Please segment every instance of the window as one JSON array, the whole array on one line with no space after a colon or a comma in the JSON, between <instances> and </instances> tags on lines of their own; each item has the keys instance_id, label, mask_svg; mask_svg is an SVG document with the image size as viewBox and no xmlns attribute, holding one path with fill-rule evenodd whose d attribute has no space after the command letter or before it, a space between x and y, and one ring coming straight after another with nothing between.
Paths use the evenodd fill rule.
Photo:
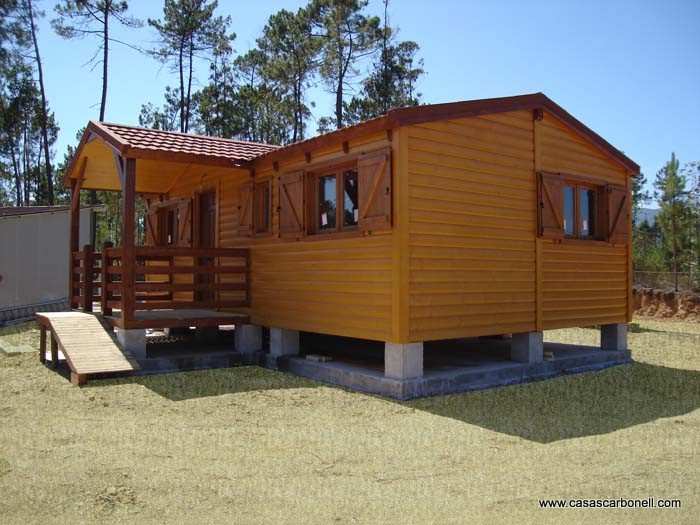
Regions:
<instances>
[{"instance_id":1,"label":"window","mask_svg":"<svg viewBox=\"0 0 700 525\"><path fill-rule=\"evenodd\" d=\"M310 229L312 233L337 232L357 229L359 217L358 197L358 172L356 168L347 167L328 170L312 176L315 181L315 192L311 200L314 220Z\"/></svg>"},{"instance_id":2,"label":"window","mask_svg":"<svg viewBox=\"0 0 700 525\"><path fill-rule=\"evenodd\" d=\"M189 246L191 242L191 199L185 198L179 198L166 201L157 202L150 205L146 213L146 244L153 246Z\"/></svg>"},{"instance_id":3,"label":"window","mask_svg":"<svg viewBox=\"0 0 700 525\"><path fill-rule=\"evenodd\" d=\"M271 233L271 183L269 179L258 182L247 182L239 186L238 191L238 231L239 235L247 237L262 235Z\"/></svg>"},{"instance_id":4,"label":"window","mask_svg":"<svg viewBox=\"0 0 700 525\"><path fill-rule=\"evenodd\" d=\"M565 181L564 190L564 232L565 236L575 238L597 238L601 236L598 230L598 209L597 202L600 189L592 185L586 183Z\"/></svg>"},{"instance_id":5,"label":"window","mask_svg":"<svg viewBox=\"0 0 700 525\"><path fill-rule=\"evenodd\" d=\"M271 201L270 180L256 183L254 187L254 203L253 214L254 230L256 234L263 234L270 233L270 221Z\"/></svg>"},{"instance_id":6,"label":"window","mask_svg":"<svg viewBox=\"0 0 700 525\"><path fill-rule=\"evenodd\" d=\"M163 209L159 211L159 220L165 224L162 230L162 236L158 244L162 246L169 246L174 245L177 237L176 218L177 209L173 207Z\"/></svg>"},{"instance_id":7,"label":"window","mask_svg":"<svg viewBox=\"0 0 700 525\"><path fill-rule=\"evenodd\" d=\"M391 150L387 149L366 153L329 167L280 174L278 190L279 237L300 239L305 236L371 232L391 229L392 219L392 187Z\"/></svg>"},{"instance_id":8,"label":"window","mask_svg":"<svg viewBox=\"0 0 700 525\"><path fill-rule=\"evenodd\" d=\"M628 187L558 173L538 172L538 236L556 240L564 238L588 240L605 240L612 243L627 243L629 238L631 196Z\"/></svg>"}]
</instances>

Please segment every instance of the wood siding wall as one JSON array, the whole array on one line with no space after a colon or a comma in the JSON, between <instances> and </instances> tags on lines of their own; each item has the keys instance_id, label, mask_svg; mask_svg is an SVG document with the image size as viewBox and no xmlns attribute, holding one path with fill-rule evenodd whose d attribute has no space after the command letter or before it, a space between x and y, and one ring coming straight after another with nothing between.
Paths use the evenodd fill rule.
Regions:
<instances>
[{"instance_id":1,"label":"wood siding wall","mask_svg":"<svg viewBox=\"0 0 700 525\"><path fill-rule=\"evenodd\" d=\"M544 329L612 323L627 322L630 287L629 280L630 270L628 246L588 241L565 241L559 244L548 241L542 241L542 325ZM546 112L543 120L537 123L540 169L555 173L559 172L593 178L600 181L629 187L629 181L625 169Z\"/></svg>"},{"instance_id":2,"label":"wood siding wall","mask_svg":"<svg viewBox=\"0 0 700 525\"><path fill-rule=\"evenodd\" d=\"M395 130L391 142L383 132L350 142L347 154L341 144L311 153L310 164L303 154L280 161L279 170L261 162L255 169L255 181L272 180L272 234L258 238L241 237L238 230L238 187L251 179L248 170L192 167L178 178L169 195L194 197L198 191L214 187L218 193L217 239L220 247L251 247L251 322L261 325L396 342L424 341L626 321L630 312L630 254L627 246L585 241L550 242L536 237L536 170L559 172L630 186L624 169L546 112L539 122L529 110L411 125ZM391 231L368 236L325 239L320 234L299 240L279 237L278 180L280 175L391 146L392 152L393 225Z\"/></svg>"},{"instance_id":3,"label":"wood siding wall","mask_svg":"<svg viewBox=\"0 0 700 525\"><path fill-rule=\"evenodd\" d=\"M202 188L215 187L218 191L218 247L251 247L251 322L260 325L379 340L390 340L392 332L392 236L390 231L368 236L357 236L324 240L321 234L299 240L279 237L278 190L278 177L286 173L310 168L317 164L337 160L342 161L355 154L372 151L392 146L383 133L350 142L347 154L343 152L342 144L312 153L311 163L306 162L304 155L280 161L279 171L275 171L271 164L256 166L255 181L271 180L272 198L272 234L251 238L239 236L238 228L238 187L251 179L247 170L201 168L181 177L171 191L171 197L193 196Z\"/></svg>"},{"instance_id":4,"label":"wood siding wall","mask_svg":"<svg viewBox=\"0 0 700 525\"><path fill-rule=\"evenodd\" d=\"M533 131L531 112L524 111L505 114L496 114L415 125L408 128L409 220L409 340L418 341L529 331L535 328L535 253L536 201L533 165Z\"/></svg>"},{"instance_id":5,"label":"wood siding wall","mask_svg":"<svg viewBox=\"0 0 700 525\"><path fill-rule=\"evenodd\" d=\"M567 240L559 244L536 238L536 171L562 172L622 185L628 184L625 170L595 147L545 112L542 121L534 121L532 111L519 111L413 125L408 128L407 164L408 168L409 294L408 341L418 341L487 335L627 321L629 286L628 246L596 242Z\"/></svg>"}]
</instances>

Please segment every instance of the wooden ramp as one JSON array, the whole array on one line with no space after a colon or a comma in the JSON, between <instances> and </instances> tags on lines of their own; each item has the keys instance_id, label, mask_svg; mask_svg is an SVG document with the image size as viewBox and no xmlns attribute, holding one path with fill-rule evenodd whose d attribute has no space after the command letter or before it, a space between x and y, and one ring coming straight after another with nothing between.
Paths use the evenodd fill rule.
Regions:
<instances>
[{"instance_id":1,"label":"wooden ramp","mask_svg":"<svg viewBox=\"0 0 700 525\"><path fill-rule=\"evenodd\" d=\"M110 327L97 315L72 311L66 312L37 313L36 317L41 329L40 356L41 363L46 361L46 331L49 330L51 335L51 362L53 367L57 366L59 349L63 353L71 371L71 383L78 385L86 384L89 375L109 373L127 372L138 370L139 366L129 353L121 350L109 333Z\"/></svg>"}]
</instances>

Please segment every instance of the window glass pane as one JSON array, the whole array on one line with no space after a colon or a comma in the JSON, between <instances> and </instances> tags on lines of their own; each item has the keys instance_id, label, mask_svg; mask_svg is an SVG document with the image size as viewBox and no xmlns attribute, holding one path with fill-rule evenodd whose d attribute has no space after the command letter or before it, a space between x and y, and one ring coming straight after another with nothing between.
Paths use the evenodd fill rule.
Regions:
<instances>
[{"instance_id":1,"label":"window glass pane","mask_svg":"<svg viewBox=\"0 0 700 525\"><path fill-rule=\"evenodd\" d=\"M596 195L594 190L587 188L579 188L579 204L580 226L580 236L593 236L595 231L595 215L596 217L595 198Z\"/></svg>"},{"instance_id":2,"label":"window glass pane","mask_svg":"<svg viewBox=\"0 0 700 525\"><path fill-rule=\"evenodd\" d=\"M255 233L264 233L269 232L270 210L270 188L267 182L261 183L255 185L254 213Z\"/></svg>"},{"instance_id":3,"label":"window glass pane","mask_svg":"<svg viewBox=\"0 0 700 525\"><path fill-rule=\"evenodd\" d=\"M356 170L344 171L343 178L343 226L352 226L357 225L359 212L358 207L358 175Z\"/></svg>"},{"instance_id":4,"label":"window glass pane","mask_svg":"<svg viewBox=\"0 0 700 525\"><path fill-rule=\"evenodd\" d=\"M565 235L574 235L574 187L566 185L568 186L564 186L564 225Z\"/></svg>"},{"instance_id":5,"label":"window glass pane","mask_svg":"<svg viewBox=\"0 0 700 525\"><path fill-rule=\"evenodd\" d=\"M337 206L336 181L336 175L328 175L319 178L318 194L319 196L318 203L319 207L318 214L318 224L319 230L335 229L336 225L336 210Z\"/></svg>"},{"instance_id":6,"label":"window glass pane","mask_svg":"<svg viewBox=\"0 0 700 525\"><path fill-rule=\"evenodd\" d=\"M169 210L167 213L167 220L166 235L165 244L170 245L174 244L175 224L175 210Z\"/></svg>"}]
</instances>

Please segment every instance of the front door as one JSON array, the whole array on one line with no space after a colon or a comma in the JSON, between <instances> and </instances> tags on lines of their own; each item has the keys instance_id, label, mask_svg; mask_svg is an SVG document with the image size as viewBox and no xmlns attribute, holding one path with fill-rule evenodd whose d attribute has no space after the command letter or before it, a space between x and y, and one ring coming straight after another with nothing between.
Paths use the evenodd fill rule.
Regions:
<instances>
[{"instance_id":1,"label":"front door","mask_svg":"<svg viewBox=\"0 0 700 525\"><path fill-rule=\"evenodd\" d=\"M216 195L215 191L207 191L198 195L198 209L197 248L216 248ZM196 295L197 301L213 301L215 297L214 293L210 290L199 290ZM198 274L198 284L213 284L215 281L215 274L211 273L207 274ZM210 266L214 264L214 259L210 257L204 257L199 259L199 264L205 266Z\"/></svg>"}]
</instances>

